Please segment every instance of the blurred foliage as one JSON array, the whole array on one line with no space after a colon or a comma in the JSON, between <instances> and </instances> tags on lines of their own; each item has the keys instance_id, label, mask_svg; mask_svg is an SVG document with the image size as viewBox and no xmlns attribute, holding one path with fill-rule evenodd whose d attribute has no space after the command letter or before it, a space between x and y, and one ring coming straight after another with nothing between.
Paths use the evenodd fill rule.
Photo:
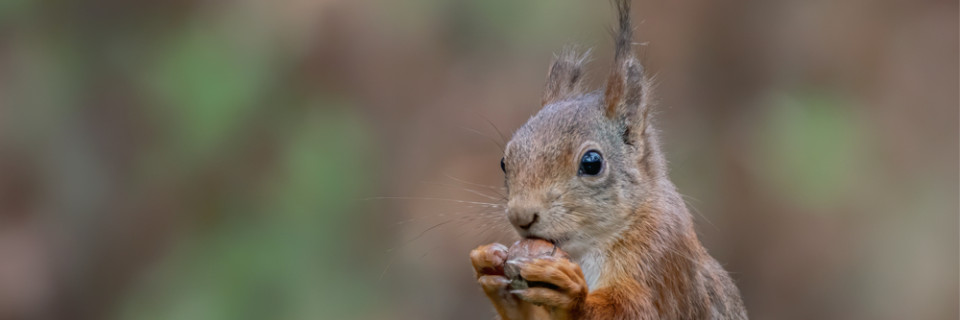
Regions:
<instances>
[{"instance_id":1,"label":"blurred foliage","mask_svg":"<svg viewBox=\"0 0 960 320\"><path fill-rule=\"evenodd\" d=\"M279 1L48 1L0 0L0 252L0 319L489 319L492 315L468 268L467 250L485 241L509 241L512 229L492 230L497 211L460 206L456 201L416 201L421 197L498 201L502 177L495 163L502 155L483 134L497 143L536 111L550 55L569 43L593 49L588 83L602 82L610 56L612 12L608 2L540 0ZM645 65L658 80L658 124L666 141L675 181L696 207L698 231L707 247L735 277L752 317L763 319L956 319L958 314L957 149L957 2L936 1L635 1L636 39ZM357 200L392 195L412 197L403 201L375 202Z\"/></svg>"},{"instance_id":2,"label":"blurred foliage","mask_svg":"<svg viewBox=\"0 0 960 320\"><path fill-rule=\"evenodd\" d=\"M235 22L222 27L208 23L197 24L172 32L169 41L157 46L162 49L154 66L144 71L147 82L165 110L158 113L171 115L179 128L176 140L186 143L186 151L197 152L204 150L214 151L245 122L271 85L277 69L267 41L250 41L257 36L246 34L241 36L231 29Z\"/></svg>"},{"instance_id":3,"label":"blurred foliage","mask_svg":"<svg viewBox=\"0 0 960 320\"><path fill-rule=\"evenodd\" d=\"M345 239L351 239L354 222L368 218L351 214L358 211L358 199L372 175L369 158L374 155L366 125L345 105L330 105L306 115L296 126L282 131L285 136L275 180L268 182L262 199L236 199L218 205L216 210L223 210L222 222L198 229L189 228L152 272L141 289L132 291L120 319L315 319L319 313L330 319L348 319L363 316L363 306L376 302L375 279L363 276L373 270L337 260L351 256L351 247L342 245ZM325 98L311 103L326 103Z\"/></svg>"},{"instance_id":4,"label":"blurred foliage","mask_svg":"<svg viewBox=\"0 0 960 320\"><path fill-rule=\"evenodd\" d=\"M761 129L765 134L759 135L762 151L760 163L765 165L760 176L769 179L768 183L781 189L777 193L788 197L795 205L812 209L822 209L826 206L835 205L852 196L857 181L861 181L865 163L870 161L864 156L871 143L865 139L865 128L857 122L858 117L852 113L851 102L834 95L818 92L780 96L766 112L765 127Z\"/></svg>"}]
</instances>

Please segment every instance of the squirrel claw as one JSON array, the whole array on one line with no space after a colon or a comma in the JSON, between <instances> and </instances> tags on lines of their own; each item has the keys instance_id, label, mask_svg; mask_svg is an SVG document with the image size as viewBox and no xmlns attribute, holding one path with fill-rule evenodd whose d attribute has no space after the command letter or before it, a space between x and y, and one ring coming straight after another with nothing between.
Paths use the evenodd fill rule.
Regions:
<instances>
[{"instance_id":1,"label":"squirrel claw","mask_svg":"<svg viewBox=\"0 0 960 320\"><path fill-rule=\"evenodd\" d=\"M479 278L485 275L498 275L502 276L504 274L503 267L504 262L507 256L507 247L498 243L493 243L486 245L482 245L471 251L470 256L471 261L476 273L476 276Z\"/></svg>"},{"instance_id":2,"label":"squirrel claw","mask_svg":"<svg viewBox=\"0 0 960 320\"><path fill-rule=\"evenodd\" d=\"M517 290L513 290L510 292L523 300L534 304L563 309L573 309L586 298L588 291L587 285L581 269L576 263L565 259L540 258L524 261L520 267L520 274L527 282L541 282L549 286L533 287Z\"/></svg>"},{"instance_id":3,"label":"squirrel claw","mask_svg":"<svg viewBox=\"0 0 960 320\"><path fill-rule=\"evenodd\" d=\"M510 282L506 277L495 275L485 275L478 278L478 282L483 290L487 295L502 296L507 293L506 288L509 286Z\"/></svg>"}]
</instances>

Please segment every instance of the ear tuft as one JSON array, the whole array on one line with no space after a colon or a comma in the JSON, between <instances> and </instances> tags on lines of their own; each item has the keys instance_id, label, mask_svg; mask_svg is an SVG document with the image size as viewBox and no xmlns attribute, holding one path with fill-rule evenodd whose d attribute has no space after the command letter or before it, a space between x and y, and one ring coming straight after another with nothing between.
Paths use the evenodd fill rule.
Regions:
<instances>
[{"instance_id":1,"label":"ear tuft","mask_svg":"<svg viewBox=\"0 0 960 320\"><path fill-rule=\"evenodd\" d=\"M549 70L542 100L542 105L546 105L550 103L582 93L581 85L583 76L583 66L589 58L589 50L579 56L573 48L565 48L556 56Z\"/></svg>"},{"instance_id":2,"label":"ear tuft","mask_svg":"<svg viewBox=\"0 0 960 320\"><path fill-rule=\"evenodd\" d=\"M610 119L625 125L625 134L624 139L631 144L639 142L646 131L649 108L648 102L651 89L651 81L645 76L643 67L634 55L632 47L632 28L630 18L630 0L615 0L618 16L618 27L613 68L608 78L604 95L604 104L606 116Z\"/></svg>"}]
</instances>

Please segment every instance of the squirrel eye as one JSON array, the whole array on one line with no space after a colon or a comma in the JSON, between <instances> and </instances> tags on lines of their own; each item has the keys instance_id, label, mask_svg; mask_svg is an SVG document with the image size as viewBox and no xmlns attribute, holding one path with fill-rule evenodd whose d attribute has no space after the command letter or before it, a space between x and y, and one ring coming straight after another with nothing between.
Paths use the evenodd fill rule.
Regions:
<instances>
[{"instance_id":1,"label":"squirrel eye","mask_svg":"<svg viewBox=\"0 0 960 320\"><path fill-rule=\"evenodd\" d=\"M500 166L503 172L506 173L505 169L505 165L504 160L502 157L500 161Z\"/></svg>"},{"instance_id":2,"label":"squirrel eye","mask_svg":"<svg viewBox=\"0 0 960 320\"><path fill-rule=\"evenodd\" d=\"M580 175L595 175L599 174L602 169L603 165L603 160L601 155L598 151L594 150L589 150L582 156L578 173Z\"/></svg>"}]
</instances>

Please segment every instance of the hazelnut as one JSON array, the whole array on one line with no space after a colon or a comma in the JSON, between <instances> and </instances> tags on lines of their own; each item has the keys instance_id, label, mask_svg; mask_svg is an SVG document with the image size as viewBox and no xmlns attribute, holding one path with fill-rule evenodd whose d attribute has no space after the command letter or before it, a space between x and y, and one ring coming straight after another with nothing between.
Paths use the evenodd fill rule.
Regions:
<instances>
[{"instance_id":1,"label":"hazelnut","mask_svg":"<svg viewBox=\"0 0 960 320\"><path fill-rule=\"evenodd\" d=\"M529 287L530 285L526 280L521 277L518 261L525 259L532 259L550 257L569 259L569 256L550 242L542 239L523 239L515 243L508 249L506 262L504 265L504 272L506 277L511 280L511 287L514 289L524 289Z\"/></svg>"}]
</instances>

